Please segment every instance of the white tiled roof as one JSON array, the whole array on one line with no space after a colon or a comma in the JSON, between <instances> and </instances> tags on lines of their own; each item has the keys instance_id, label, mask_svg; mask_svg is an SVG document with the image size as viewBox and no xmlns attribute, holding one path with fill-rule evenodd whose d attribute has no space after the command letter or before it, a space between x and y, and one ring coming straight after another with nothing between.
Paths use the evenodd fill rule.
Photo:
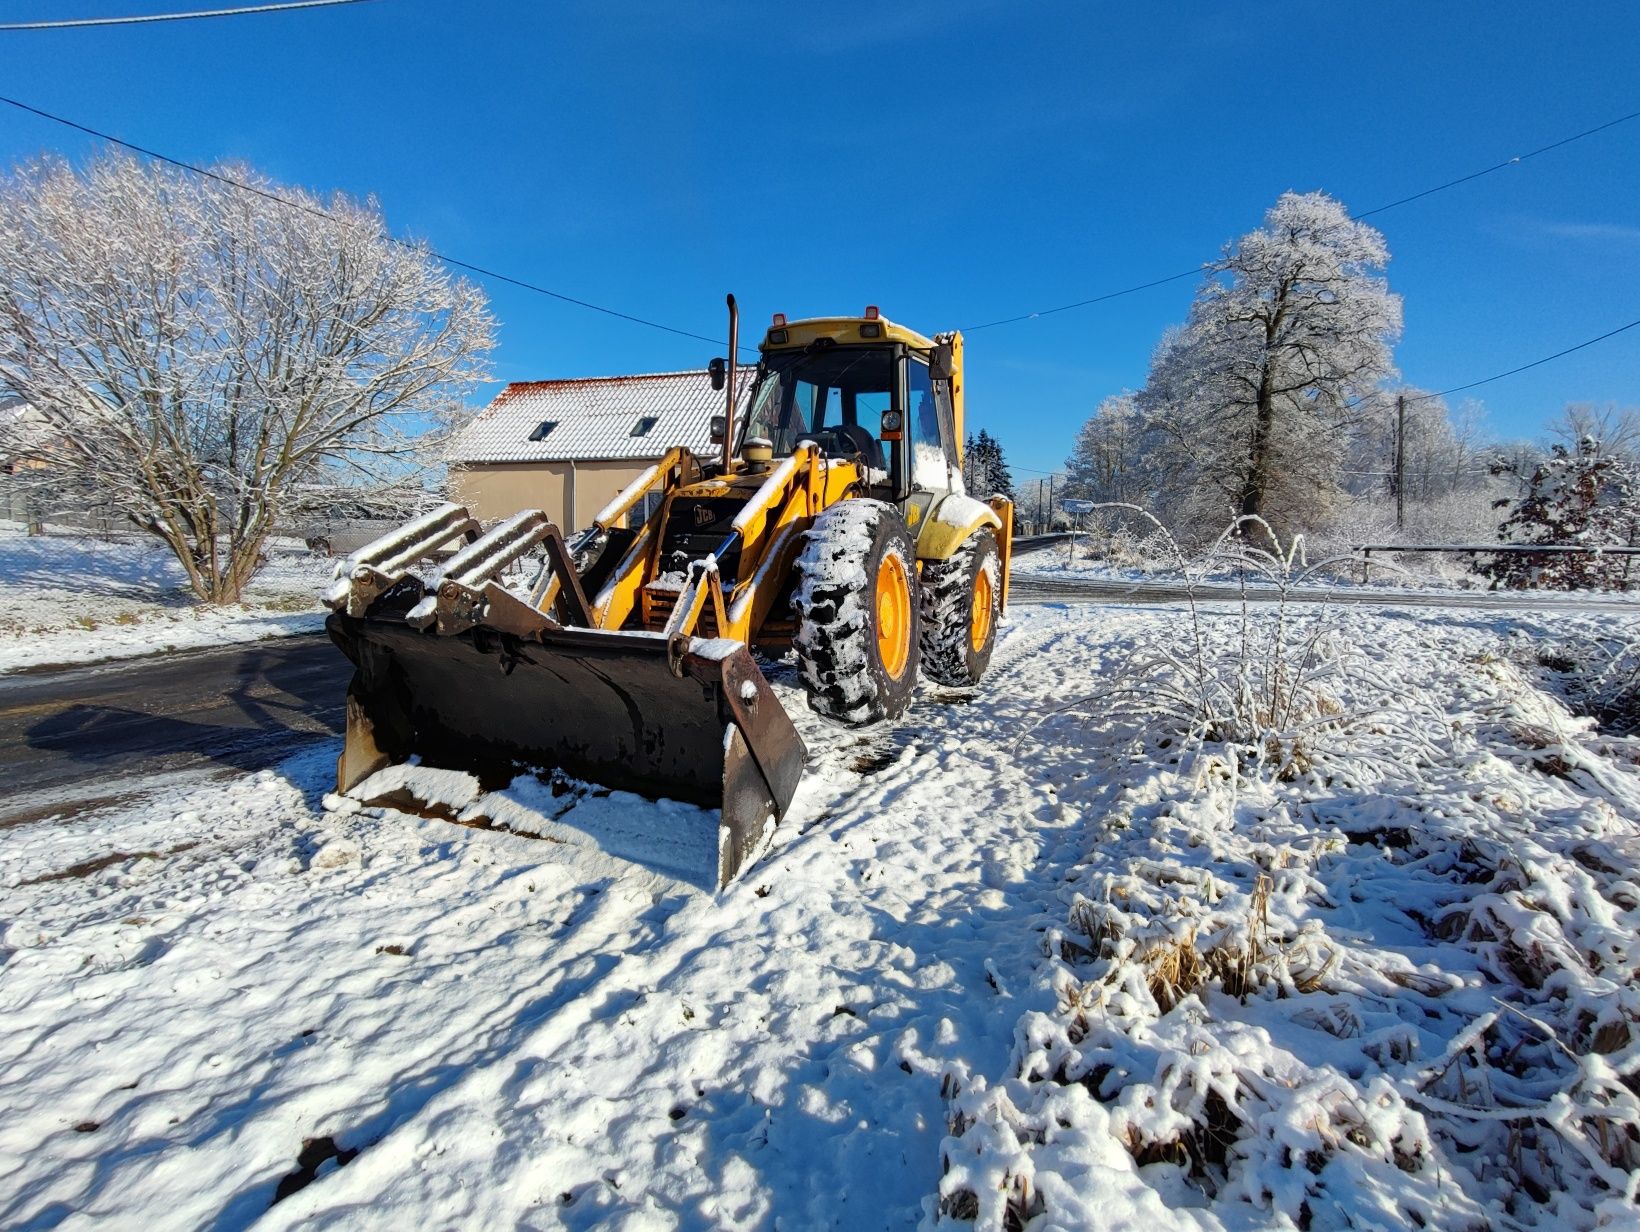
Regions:
<instances>
[{"instance_id":1,"label":"white tiled roof","mask_svg":"<svg viewBox=\"0 0 1640 1232\"><path fill-rule=\"evenodd\" d=\"M657 458L674 445L685 445L700 456L711 452L710 419L724 411L725 394L714 390L705 369L640 375L511 383L458 434L450 448L450 461L461 463L631 459ZM641 416L659 420L644 436L631 435ZM737 370L743 405L750 388L750 369ZM557 425L538 442L528 438L547 420Z\"/></svg>"}]
</instances>

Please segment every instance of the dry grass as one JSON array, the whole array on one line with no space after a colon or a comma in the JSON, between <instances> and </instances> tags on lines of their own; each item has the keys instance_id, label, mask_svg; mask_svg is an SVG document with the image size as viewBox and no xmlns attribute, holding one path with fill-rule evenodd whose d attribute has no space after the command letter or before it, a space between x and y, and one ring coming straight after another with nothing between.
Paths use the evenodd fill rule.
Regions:
<instances>
[{"instance_id":1,"label":"dry grass","mask_svg":"<svg viewBox=\"0 0 1640 1232\"><path fill-rule=\"evenodd\" d=\"M1431 716L1410 709L1403 691L1381 674L1367 656L1335 633L1334 611L1328 602L1298 604L1288 601L1294 588L1324 574L1337 560L1306 563L1302 537L1284 545L1262 518L1237 518L1194 570L1157 519L1136 506L1114 506L1149 520L1168 545L1188 590L1189 627L1182 641L1129 660L1115 687L1058 706L1037 719L1020 740L1056 715L1096 707L1153 728L1162 724L1181 758L1213 745L1234 777L1264 777L1287 783L1319 773L1338 773L1353 763L1411 764L1433 753ZM1197 606L1195 588L1208 570L1233 567L1242 579L1241 611L1234 636L1223 639ZM1248 582L1277 590L1277 599L1254 615Z\"/></svg>"}]
</instances>

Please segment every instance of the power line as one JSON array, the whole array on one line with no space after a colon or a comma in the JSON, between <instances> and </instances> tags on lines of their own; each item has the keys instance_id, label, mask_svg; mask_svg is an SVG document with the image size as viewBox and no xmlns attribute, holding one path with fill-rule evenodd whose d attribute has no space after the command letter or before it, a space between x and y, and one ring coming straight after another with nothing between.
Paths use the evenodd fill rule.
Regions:
<instances>
[{"instance_id":1,"label":"power line","mask_svg":"<svg viewBox=\"0 0 1640 1232\"><path fill-rule=\"evenodd\" d=\"M20 110L223 185L334 222L342 221L320 207L289 199L234 178L136 144L0 94L0 101ZM722 341L575 297L427 248L428 253L447 265L618 319L714 345L725 345ZM1544 146L1503 163L1360 214L1357 218L1381 212L1504 168L1640 117L1639 110ZM1638 319L1529 363L1431 394L1415 395L1412 400L1427 400L1478 387L1537 367L1639 326ZM1199 272L1200 267L1064 306L966 328L967 332L1085 306L1177 280ZM295 0L300 5L364 2L360 0ZM387 234L390 243L409 249L419 247Z\"/></svg>"},{"instance_id":2,"label":"power line","mask_svg":"<svg viewBox=\"0 0 1640 1232\"><path fill-rule=\"evenodd\" d=\"M1640 119L1639 109L1476 171L1359 213L1350 213L1350 217L1357 220L1370 217L1518 165L1544 154L1620 125ZM963 328L966 333L1056 314L1122 297L1199 274L1212 263L1203 263L1195 267L1156 279L1059 306L1025 313Z\"/></svg>"},{"instance_id":3,"label":"power line","mask_svg":"<svg viewBox=\"0 0 1640 1232\"><path fill-rule=\"evenodd\" d=\"M285 0L280 3L271 3L239 7L178 12L161 14L12 23L0 24L0 32L113 26L226 17L324 7L367 2L369 0Z\"/></svg>"},{"instance_id":4,"label":"power line","mask_svg":"<svg viewBox=\"0 0 1640 1232\"><path fill-rule=\"evenodd\" d=\"M1200 274L1208 266L1204 264L1157 279L1068 304L1009 317L978 325L963 327L962 332L967 333L1068 311L1117 298Z\"/></svg>"},{"instance_id":5,"label":"power line","mask_svg":"<svg viewBox=\"0 0 1640 1232\"><path fill-rule=\"evenodd\" d=\"M1626 331L1640 326L1640 320L1635 320L1599 335L1549 355L1505 371L1432 394L1420 396L1417 400L1426 400L1474 388L1536 367L1598 343Z\"/></svg>"},{"instance_id":6,"label":"power line","mask_svg":"<svg viewBox=\"0 0 1640 1232\"><path fill-rule=\"evenodd\" d=\"M1403 395L1407 402L1432 400L1494 382L1543 365L1594 345L1632 329L1640 328L1640 318L1593 337L1516 367L1439 391L1431 393ZM1375 398L1390 396L1388 391L1377 390L1351 400L1345 404L1346 409L1354 409ZM1009 464L1009 469L1045 475L1065 474L1066 470L1048 471ZM1387 474L1392 472L1367 472L1345 471L1351 474Z\"/></svg>"},{"instance_id":7,"label":"power line","mask_svg":"<svg viewBox=\"0 0 1640 1232\"><path fill-rule=\"evenodd\" d=\"M1640 326L1640 318L1550 354L1506 370L1439 391L1427 393L1391 395L1389 391L1375 390L1350 400L1345 405L1345 409L1353 409L1379 397L1404 396L1407 402L1416 402L1436 399L1491 383L1546 364Z\"/></svg>"},{"instance_id":8,"label":"power line","mask_svg":"<svg viewBox=\"0 0 1640 1232\"><path fill-rule=\"evenodd\" d=\"M226 186L332 222L342 221L328 211L301 201L294 201L254 185L131 142L5 96L0 96L0 101L20 110L108 142L132 152ZM446 265L625 321L718 346L726 345L722 341L591 302L427 248L428 253ZM420 250L418 246L384 233L388 241L406 250Z\"/></svg>"},{"instance_id":9,"label":"power line","mask_svg":"<svg viewBox=\"0 0 1640 1232\"><path fill-rule=\"evenodd\" d=\"M1551 151L1640 117L1640 111L1635 111L1472 173L1363 212L1351 216L1360 219L1395 208L1514 166Z\"/></svg>"}]
</instances>

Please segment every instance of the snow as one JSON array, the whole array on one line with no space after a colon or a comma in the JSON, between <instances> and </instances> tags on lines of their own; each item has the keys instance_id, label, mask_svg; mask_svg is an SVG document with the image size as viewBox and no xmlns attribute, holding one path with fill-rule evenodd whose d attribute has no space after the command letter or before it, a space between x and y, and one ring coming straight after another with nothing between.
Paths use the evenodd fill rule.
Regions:
<instances>
[{"instance_id":1,"label":"snow","mask_svg":"<svg viewBox=\"0 0 1640 1232\"><path fill-rule=\"evenodd\" d=\"M1358 556L1333 562L1302 581L1295 580L1306 568L1297 561L1286 584L1291 592L1314 594L1333 592L1361 595L1428 594L1445 590L1456 593L1490 591L1491 583L1483 576L1460 568L1454 563L1468 558L1385 554L1381 551L1370 558L1368 582L1360 581L1361 561ZM1123 552L1096 556L1086 536L1078 535L1051 546L1015 555L1010 571L1020 577L1115 583L1183 585L1186 580L1176 561L1168 559L1160 543L1150 555ZM1240 585L1243 572L1228 560L1199 559L1190 563L1189 572L1204 597L1225 596ZM1622 592L1605 589L1545 588L1531 591L1534 602L1552 602L1572 594L1615 600ZM1253 572L1246 578L1250 588L1263 588L1278 584L1276 579Z\"/></svg>"},{"instance_id":2,"label":"snow","mask_svg":"<svg viewBox=\"0 0 1640 1232\"><path fill-rule=\"evenodd\" d=\"M691 637L688 647L688 652L712 661L724 661L744 648L744 644L731 638L695 638Z\"/></svg>"},{"instance_id":3,"label":"snow","mask_svg":"<svg viewBox=\"0 0 1640 1232\"><path fill-rule=\"evenodd\" d=\"M363 805L325 810L338 745L327 740L269 772L180 784L98 812L16 826L0 849L0 1076L0 1226L86 1221L121 1227L886 1227L1001 1226L1007 1194L1038 1214L1031 1228L1357 1226L1591 1227L1625 1173L1599 1169L1571 1142L1623 1144L1624 1076L1636 1068L1640 744L1600 735L1538 690L1514 643L1599 630L1634 639L1635 617L1571 617L1512 625L1490 614L1331 612L1340 642L1370 647L1389 692L1355 695L1361 721L1345 731L1306 729L1316 768L1287 780L1236 772L1218 748L1187 749L1106 696L1127 664L1189 641L1187 613L1044 606L1015 609L984 688L961 702L928 687L902 723L856 732L810 715L789 666L769 673L812 758L771 850L717 895L678 880L648 858ZM675 828L679 807L529 779L489 794L469 779L408 766L383 780L512 828L532 814L563 825L577 808ZM1239 612L1206 612L1209 651L1238 638ZM308 1143L317 1179L270 1205ZM1192 1176L1185 1139L1224 1154L1225 1167ZM1411 727L1434 749L1419 753L1395 735ZM1189 972L1184 941L1208 966L1200 982Z\"/></svg>"},{"instance_id":4,"label":"snow","mask_svg":"<svg viewBox=\"0 0 1640 1232\"><path fill-rule=\"evenodd\" d=\"M327 805L382 816L386 811L368 806L381 804L442 812L461 825L498 827L506 831L579 846L658 869L695 887L715 888L719 865L719 811L667 799L650 801L626 791L611 791L559 774L544 782L532 776L519 777L497 790L484 791L476 776L460 771L416 764L389 766L348 790L346 801L327 796Z\"/></svg>"},{"instance_id":5,"label":"snow","mask_svg":"<svg viewBox=\"0 0 1640 1232\"><path fill-rule=\"evenodd\" d=\"M106 539L67 533L27 536L18 523L0 523L0 673L36 666L85 663L181 649L195 649L316 631L324 625L317 597L333 564L292 543L276 542L269 548L269 562L252 583L244 604L214 608L196 606L175 558L156 542L135 538Z\"/></svg>"},{"instance_id":6,"label":"snow","mask_svg":"<svg viewBox=\"0 0 1640 1232\"><path fill-rule=\"evenodd\" d=\"M943 525L960 529L965 529L983 520L988 522L995 517L994 512L981 501L959 493L954 493L938 503L933 520Z\"/></svg>"},{"instance_id":7,"label":"snow","mask_svg":"<svg viewBox=\"0 0 1640 1232\"><path fill-rule=\"evenodd\" d=\"M1357 615L1341 618L1339 634L1396 667L1376 698L1353 692L1335 726L1305 723L1307 772L1250 776L1208 745L1185 755L1161 719L1123 731L1122 714L1090 724L1087 708L1054 714L1035 734L1063 765L1053 794L1091 823L1035 977L1054 1008L1022 1013L1009 1067L971 1077L955 1102L941 1205L987 1229L1038 1212L1048 1227L1133 1227L1173 1205L1168 1227L1593 1227L1603 1188L1632 1191L1640 1172L1627 1127L1635 1124L1640 904L1632 878L1640 847L1639 743L1600 736L1530 684L1491 627ZM1234 612L1208 643L1236 636Z\"/></svg>"},{"instance_id":8,"label":"snow","mask_svg":"<svg viewBox=\"0 0 1640 1232\"><path fill-rule=\"evenodd\" d=\"M951 490L962 492L960 475L939 443L918 440L913 443L912 455L913 485L924 490L939 492Z\"/></svg>"}]
</instances>

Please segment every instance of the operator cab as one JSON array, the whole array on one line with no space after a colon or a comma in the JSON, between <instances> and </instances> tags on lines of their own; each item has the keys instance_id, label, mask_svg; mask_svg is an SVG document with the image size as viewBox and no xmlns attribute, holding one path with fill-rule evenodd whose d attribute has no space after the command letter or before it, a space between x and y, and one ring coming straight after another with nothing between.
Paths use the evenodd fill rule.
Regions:
<instances>
[{"instance_id":1,"label":"operator cab","mask_svg":"<svg viewBox=\"0 0 1640 1232\"><path fill-rule=\"evenodd\" d=\"M824 456L858 462L869 495L900 504L916 492L962 491L952 396L952 364L949 344L935 342L882 318L873 307L862 318L824 318L789 322L778 313L764 340L748 409L736 425L735 456L743 456L747 442L768 440L775 458L788 457L802 441L814 441Z\"/></svg>"}]
</instances>

